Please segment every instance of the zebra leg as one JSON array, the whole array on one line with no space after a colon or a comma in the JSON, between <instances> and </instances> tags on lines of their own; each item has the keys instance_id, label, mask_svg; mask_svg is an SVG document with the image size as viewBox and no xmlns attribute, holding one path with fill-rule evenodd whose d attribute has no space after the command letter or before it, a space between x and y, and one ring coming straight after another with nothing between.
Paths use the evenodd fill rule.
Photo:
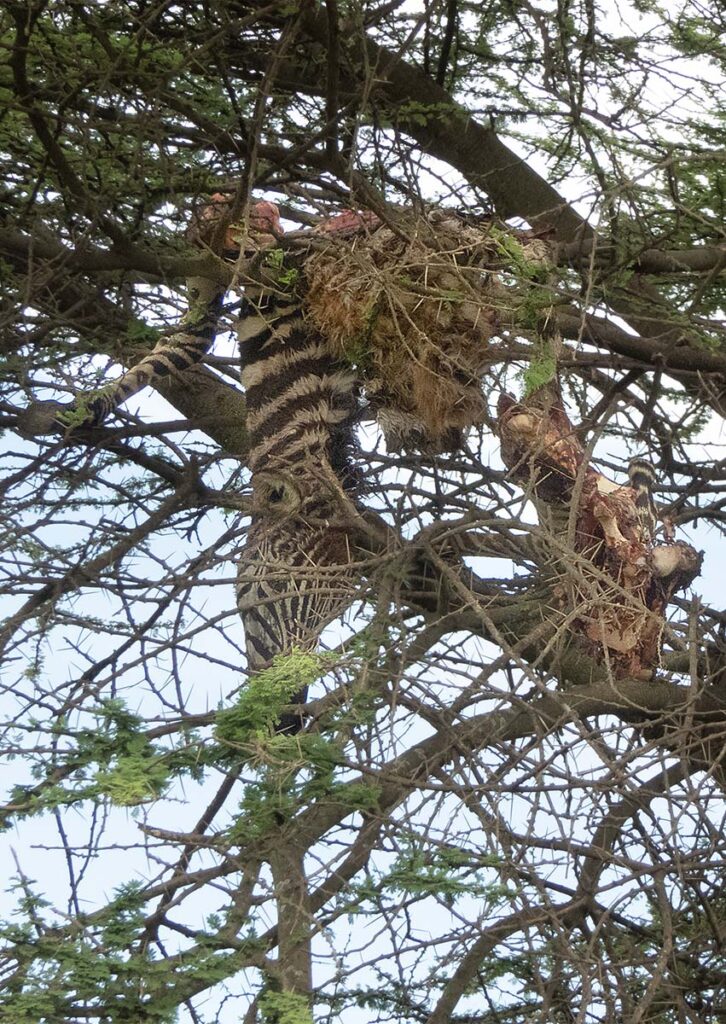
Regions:
<instances>
[{"instance_id":1,"label":"zebra leg","mask_svg":"<svg viewBox=\"0 0 726 1024\"><path fill-rule=\"evenodd\" d=\"M101 390L81 395L71 403L66 404L55 401L30 403L18 416L18 428L26 436L63 432L68 433L100 425L116 408L148 385L154 386L157 382L175 373L182 373L201 361L213 343L222 306L223 290L214 282L203 279L195 279L189 285L191 307L180 329L170 336L159 341L152 351L116 381Z\"/></svg>"}]
</instances>

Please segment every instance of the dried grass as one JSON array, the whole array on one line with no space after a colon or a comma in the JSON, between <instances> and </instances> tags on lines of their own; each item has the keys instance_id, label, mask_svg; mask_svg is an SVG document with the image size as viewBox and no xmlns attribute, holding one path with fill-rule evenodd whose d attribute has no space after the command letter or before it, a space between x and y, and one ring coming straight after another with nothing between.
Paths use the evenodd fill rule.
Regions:
<instances>
[{"instance_id":1,"label":"dried grass","mask_svg":"<svg viewBox=\"0 0 726 1024\"><path fill-rule=\"evenodd\" d=\"M307 314L336 348L340 356L358 365L370 396L378 406L388 410L388 421L397 423L396 431L413 436L418 432L435 445L443 446L451 435L483 421L487 409L480 382L490 362L489 340L512 318L512 293L499 282L494 270L503 266L502 245L490 225L473 227L452 216L435 213L408 226L406 239L385 227L341 241L335 240L305 260Z\"/></svg>"}]
</instances>

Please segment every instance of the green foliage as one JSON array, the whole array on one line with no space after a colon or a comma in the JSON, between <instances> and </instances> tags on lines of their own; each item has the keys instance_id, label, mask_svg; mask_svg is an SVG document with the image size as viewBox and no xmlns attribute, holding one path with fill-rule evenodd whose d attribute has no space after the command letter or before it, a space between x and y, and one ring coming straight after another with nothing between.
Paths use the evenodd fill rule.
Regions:
<instances>
[{"instance_id":1,"label":"green foliage","mask_svg":"<svg viewBox=\"0 0 726 1024\"><path fill-rule=\"evenodd\" d=\"M204 760L197 745L190 734L188 745L175 750L168 750L152 744L144 734L144 720L129 712L122 700L110 698L96 709L96 723L94 727L71 730L63 720L56 721L53 731L62 739L73 741L60 749L55 764L35 773L47 780L39 786L18 786L12 790L11 805L15 816L30 816L56 808L105 797L120 806L132 806L154 800L160 796L174 775L185 774L197 775ZM68 780L64 784L48 782L59 766Z\"/></svg>"},{"instance_id":2,"label":"green foliage","mask_svg":"<svg viewBox=\"0 0 726 1024\"><path fill-rule=\"evenodd\" d=\"M451 904L459 897L465 895L475 896L494 904L515 896L517 891L502 885L499 881L493 882L481 873L487 867L499 867L502 861L497 857L480 857L456 847L445 847L437 849L426 848L415 842L405 845L392 869L384 876L382 883L384 888L419 896L436 895Z\"/></svg>"},{"instance_id":3,"label":"green foliage","mask_svg":"<svg viewBox=\"0 0 726 1024\"><path fill-rule=\"evenodd\" d=\"M71 928L61 929L42 916L47 904L32 894L29 882L24 878L14 886L23 894L16 913L21 922L0 922L0 938L5 946L5 955L17 964L14 981L0 992L0 1020L9 1024L59 1024L76 1018L76 1008L85 1007L104 1024L124 1020L142 1021L146 1024L171 1024L176 1018L176 1001L172 992L164 994L164 987L156 988L156 982L168 972L165 966L152 960L147 952L129 952L143 925L143 902L138 885L124 885L93 923L77 920Z\"/></svg>"},{"instance_id":4,"label":"green foliage","mask_svg":"<svg viewBox=\"0 0 726 1024\"><path fill-rule=\"evenodd\" d=\"M553 267L549 260L531 258L522 243L512 234L494 227L490 228L490 234L504 260L505 265L518 280L536 283L547 283L553 271Z\"/></svg>"},{"instance_id":5,"label":"green foliage","mask_svg":"<svg viewBox=\"0 0 726 1024\"><path fill-rule=\"evenodd\" d=\"M307 1000L304 996L289 992L276 992L269 989L260 997L259 1006L265 1024L313 1024L313 1020Z\"/></svg>"},{"instance_id":6,"label":"green foliage","mask_svg":"<svg viewBox=\"0 0 726 1024\"><path fill-rule=\"evenodd\" d=\"M132 342L148 347L152 347L159 341L160 335L159 330L148 325L144 321L134 317L129 320L126 332L126 337Z\"/></svg>"},{"instance_id":7,"label":"green foliage","mask_svg":"<svg viewBox=\"0 0 726 1024\"><path fill-rule=\"evenodd\" d=\"M280 718L283 710L297 692L309 685L333 665L335 658L330 655L299 650L294 650L289 654L276 656L271 666L251 678L241 693L234 707L219 712L216 721L216 738L222 744L235 749L255 735L268 735Z\"/></svg>"},{"instance_id":8,"label":"green foliage","mask_svg":"<svg viewBox=\"0 0 726 1024\"><path fill-rule=\"evenodd\" d=\"M161 796L169 781L168 767L164 763L163 758L155 756L151 745L140 736L134 743L129 744L127 754L114 758L112 766L105 770L99 770L95 775L99 793L109 797L113 803L122 806L133 806L153 800Z\"/></svg>"},{"instance_id":9,"label":"green foliage","mask_svg":"<svg viewBox=\"0 0 726 1024\"><path fill-rule=\"evenodd\" d=\"M293 290L298 280L299 272L296 268L291 267L281 271L278 275L278 283L289 290Z\"/></svg>"},{"instance_id":10,"label":"green foliage","mask_svg":"<svg viewBox=\"0 0 726 1024\"><path fill-rule=\"evenodd\" d=\"M379 804L380 794L380 786L375 783L351 783L342 783L335 793L338 803L348 807L352 811L374 811Z\"/></svg>"},{"instance_id":11,"label":"green foliage","mask_svg":"<svg viewBox=\"0 0 726 1024\"><path fill-rule=\"evenodd\" d=\"M285 255L283 250L280 248L276 248L270 250L265 253L264 264L274 270L279 270L283 268Z\"/></svg>"},{"instance_id":12,"label":"green foliage","mask_svg":"<svg viewBox=\"0 0 726 1024\"><path fill-rule=\"evenodd\" d=\"M236 672L233 636L206 587L229 553L223 541L199 558L190 531L218 485L238 494L245 446L224 451L214 436L163 436L152 428L97 452L70 435L12 446L3 479L13 549L2 584L10 616L28 600L32 614L6 642L4 755L36 764L34 784L16 788L8 814L48 814L85 800L94 805L57 815L59 827L87 815L89 833L67 831L72 892L56 912L26 879L17 888L17 915L0 925L5 955L0 1020L9 1024L162 1024L192 998L199 1021L221 1020L275 958L275 894L264 859L275 842L298 843L312 890L310 932L330 926L330 963L315 975L316 995L337 1021L371 1006L367 1019L422 1020L485 925L512 913L514 929L479 964L451 1018L537 1018L545 992L552 1021L597 1012L611 983L613 1019L649 998L666 937L671 947L657 1001L670 988L684 1006L642 1008L653 1024L691 1007L710 1020L725 968L718 941L723 922L718 774L700 772L671 794L671 821L659 829L660 806L643 803L605 858L588 857L587 834L632 791L663 758L628 716L600 716L593 730L563 713L561 730L536 716L545 692L559 605L530 590L542 552L536 542L504 544L512 503L473 451L448 457L373 455L385 475L371 502L402 530L403 548L372 559L366 586L377 605L374 629L347 649L356 669L339 707L332 700L310 734L273 736L282 708L332 663L297 651L254 679L234 706L219 712L214 739L206 744L187 728L217 697L186 683L196 655ZM542 210L543 196L517 180L522 163L538 171L597 226L603 246L565 271L537 260L505 229L497 238L505 289L499 334L483 356L486 389L503 387L522 350L516 335L539 336L559 301L610 316L624 297L645 318L676 328L629 358L585 333L583 363L571 362L583 417L631 366L642 372L610 421L613 430L643 432L662 450L664 497L685 520L702 495L718 521L719 453L687 473L681 442L694 439L723 383L719 372L685 371L679 389L660 386L680 359L723 345L724 273L644 273L655 299L634 299L633 266L647 250L722 246L726 203L722 86L725 57L719 5L632 0L620 19L606 4L512 4L424 5L423 15L339 0L341 83L326 68L334 47L311 39L301 5L158 4L57 2L7 5L0 17L0 151L4 172L3 226L5 429L11 431L19 392L66 395L104 363L95 356L154 344L168 316L189 211L204 196L246 180L310 212L317 204L366 202L366 181L403 209L432 196L485 216L492 196L510 224ZM183 499L192 508L140 544L126 562L34 612L35 594L93 555L104 527L89 531L84 509L121 531L139 522L196 455L202 486ZM210 764L210 782L235 780L227 800L177 805L176 836L151 831L165 820L154 808L146 836L103 804L142 804ZM448 521L472 540L461 547L516 556L516 579L506 568L465 595L477 562L428 534L427 523ZM338 912L363 915L373 935L386 926L389 942L364 969L370 992L355 988L359 943L336 928ZM569 897L557 880L576 878L584 863L607 872L569 935L554 919ZM269 990L259 1000L267 1024L311 1024L306 999ZM460 127L463 104L518 156L493 162ZM262 256L266 282L294 292L302 263L280 246ZM416 565L404 549L442 577L439 612L416 613ZM547 387L557 371L548 348L535 342L523 379L525 394ZM371 300L345 358L368 370L370 332L384 309ZM146 853L147 887L127 886L104 900L96 885L99 873L132 872ZM394 55L365 68L355 49L370 6L369 34ZM434 96L436 77L452 83L457 102L427 103L409 84L422 71ZM509 658L506 683L481 673L497 629ZM201 282L186 322L197 323L209 312ZM668 644L686 637L684 604L675 609ZM98 390L68 414L68 427L84 423ZM98 696L133 692L140 714ZM176 693L163 659L170 650L183 679ZM448 21L454 33L447 66L437 73ZM540 905L541 918L516 920L516 909ZM535 606L528 628L514 628L527 601ZM456 908L451 915L428 915L434 899ZM334 140L330 107L337 89L341 107ZM224 338L212 371L228 372ZM461 301L456 289L440 289L441 304ZM680 114L672 114L669 90L683 96ZM650 392L649 351L660 367ZM430 162L457 154L457 170ZM395 633L417 615L409 640ZM659 901L646 917L651 880ZM47 864L63 863L63 849L49 852ZM561 240L573 238L563 209ZM441 735L428 762L429 736ZM394 687L415 699L395 702Z\"/></svg>"},{"instance_id":13,"label":"green foliage","mask_svg":"<svg viewBox=\"0 0 726 1024\"><path fill-rule=\"evenodd\" d=\"M514 317L516 326L529 335L541 335L546 328L558 299L557 294L549 287L529 283L521 290L514 303Z\"/></svg>"},{"instance_id":14,"label":"green foliage","mask_svg":"<svg viewBox=\"0 0 726 1024\"><path fill-rule=\"evenodd\" d=\"M524 385L524 396L528 396L539 389L555 380L557 373L557 362L551 348L543 345L536 349L528 365L522 372L522 377Z\"/></svg>"},{"instance_id":15,"label":"green foliage","mask_svg":"<svg viewBox=\"0 0 726 1024\"><path fill-rule=\"evenodd\" d=\"M313 733L294 736L275 736L259 741L255 753L259 763L264 766L259 779L246 785L240 808L240 815L228 834L230 843L243 845L261 838L280 827L305 805L331 803L350 812L375 810L379 803L380 789L377 783L349 781L336 778L336 770L345 766L345 759L339 743Z\"/></svg>"},{"instance_id":16,"label":"green foliage","mask_svg":"<svg viewBox=\"0 0 726 1024\"><path fill-rule=\"evenodd\" d=\"M396 109L397 120L421 127L425 127L432 120L439 119L448 121L465 119L466 115L462 108L457 104L450 102L424 103L414 100L409 100L398 105Z\"/></svg>"},{"instance_id":17,"label":"green foliage","mask_svg":"<svg viewBox=\"0 0 726 1024\"><path fill-rule=\"evenodd\" d=\"M240 806L240 814L236 822L228 831L228 839L231 845L238 845L242 848L263 838L291 817L298 805L291 787L291 779L275 778L272 772L262 782L247 784Z\"/></svg>"},{"instance_id":18,"label":"green foliage","mask_svg":"<svg viewBox=\"0 0 726 1024\"><path fill-rule=\"evenodd\" d=\"M276 248L268 251L265 255L264 265L269 268L275 271L275 280L278 285L292 292L299 279L299 272L297 268L293 267L285 267L285 252L280 248Z\"/></svg>"},{"instance_id":19,"label":"green foliage","mask_svg":"<svg viewBox=\"0 0 726 1024\"><path fill-rule=\"evenodd\" d=\"M193 958L180 955L169 960L156 960L144 936L146 926L144 885L133 882L119 888L101 912L76 918L68 925L58 923L48 912L49 904L32 890L33 883L24 878L14 883L12 890L18 893L16 920L0 922L0 937L6 962L15 966L13 981L0 992L0 1021L10 1024L62 1024L75 1019L80 1010L105 1024L128 1022L148 1024L174 1024L181 992L215 985L236 972L240 956L257 956L262 949L255 939L238 941L235 953L221 951L216 936L199 933Z\"/></svg>"},{"instance_id":20,"label":"green foliage","mask_svg":"<svg viewBox=\"0 0 726 1024\"><path fill-rule=\"evenodd\" d=\"M83 426L93 419L92 408L91 408L93 401L103 393L103 390L87 392L77 396L72 405L58 414L58 419L69 431Z\"/></svg>"},{"instance_id":21,"label":"green foliage","mask_svg":"<svg viewBox=\"0 0 726 1024\"><path fill-rule=\"evenodd\" d=\"M96 762L103 766L94 774L96 793L109 797L115 803L122 806L130 806L154 799L162 793L169 781L170 768L165 751L159 750L143 735L143 721L128 711L122 701L113 700L105 703L100 712L102 731L86 731L80 735L76 756L85 764Z\"/></svg>"},{"instance_id":22,"label":"green foliage","mask_svg":"<svg viewBox=\"0 0 726 1024\"><path fill-rule=\"evenodd\" d=\"M673 24L672 44L685 54L696 56L705 55L718 65L726 66L726 46L723 38L722 25L715 24L708 18L690 13L685 7Z\"/></svg>"}]
</instances>

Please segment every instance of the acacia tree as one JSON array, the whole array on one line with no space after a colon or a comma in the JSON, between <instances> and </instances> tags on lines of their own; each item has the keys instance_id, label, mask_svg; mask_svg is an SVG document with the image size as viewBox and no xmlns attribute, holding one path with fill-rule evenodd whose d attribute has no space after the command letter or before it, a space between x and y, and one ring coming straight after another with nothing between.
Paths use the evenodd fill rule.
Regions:
<instances>
[{"instance_id":1,"label":"acacia tree","mask_svg":"<svg viewBox=\"0 0 726 1024\"><path fill-rule=\"evenodd\" d=\"M4 164L2 326L5 524L3 543L3 749L11 778L3 809L9 859L0 1019L19 1022L226 1021L718 1021L726 1013L723 874L724 610L685 591L699 565L673 583L656 554L710 526L703 590L717 569L725 471L718 447L726 377L723 331L723 13L718 3L634 1L617 9L588 0L272 3L27 2L4 4L0 157ZM185 227L212 193L225 194L242 226L252 200L275 199L290 228L278 251L280 267L305 228L348 209L371 211L397 239L434 208L497 241L496 287L518 302L518 317L496 319L478 372L488 403L457 445L384 445L375 426L381 393L364 381L370 331L347 356L360 373L359 500L386 537L362 564L354 602L321 638L320 654L292 654L249 681L232 579L251 514L244 399L229 333L239 313L239 279L214 245L191 245ZM38 431L27 410L45 399L77 403L139 360L187 312L186 281L203 278L227 290L220 333L204 364L176 374L128 404L105 424ZM664 533L633 544L635 493L624 486L630 455L650 457ZM279 709L305 684L312 684L300 734L273 735ZM622 619L635 604L648 640L628 662ZM402 376L423 357L393 330L389 346ZM604 479L623 485L618 508L597 504ZM523 240L546 243L545 272L534 269ZM459 294L421 290L421 300L456 306ZM624 572L635 552L647 569L635 582ZM591 515L591 547L581 541L584 511ZM612 569L624 531L632 544Z\"/></svg>"}]
</instances>

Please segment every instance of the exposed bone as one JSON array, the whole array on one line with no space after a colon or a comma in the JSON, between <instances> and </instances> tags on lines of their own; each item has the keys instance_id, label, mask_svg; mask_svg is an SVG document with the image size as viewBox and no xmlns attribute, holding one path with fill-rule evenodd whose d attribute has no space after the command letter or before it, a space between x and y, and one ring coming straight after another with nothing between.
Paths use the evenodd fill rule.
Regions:
<instances>
[{"instance_id":1,"label":"exposed bone","mask_svg":"<svg viewBox=\"0 0 726 1024\"><path fill-rule=\"evenodd\" d=\"M650 679L659 662L667 605L675 592L690 585L700 571L702 556L684 541L653 545L650 531L644 530L637 503L638 493L629 485L620 486L586 463L585 451L565 412L555 381L519 402L506 395L500 397L498 426L502 457L515 479L524 482L532 495L541 523L550 525L564 542L570 538L571 502L577 495L574 566L566 556L560 556L569 585L557 587L558 597L569 596L574 611L573 630L581 634L591 655L605 659L614 676Z\"/></svg>"}]
</instances>

